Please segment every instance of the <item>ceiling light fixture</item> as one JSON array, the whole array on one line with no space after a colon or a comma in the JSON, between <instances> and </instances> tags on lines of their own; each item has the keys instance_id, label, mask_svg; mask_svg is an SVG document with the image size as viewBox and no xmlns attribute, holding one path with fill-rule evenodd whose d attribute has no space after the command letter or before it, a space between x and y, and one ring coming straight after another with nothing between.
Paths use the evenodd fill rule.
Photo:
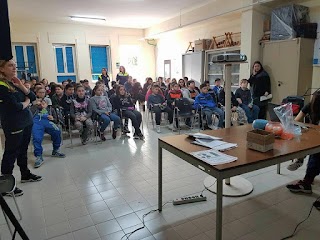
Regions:
<instances>
[{"instance_id":1,"label":"ceiling light fixture","mask_svg":"<svg viewBox=\"0 0 320 240\"><path fill-rule=\"evenodd\" d=\"M77 16L70 16L71 20L76 21L86 22L97 23L102 23L106 22L106 19L101 17L93 17Z\"/></svg>"}]
</instances>

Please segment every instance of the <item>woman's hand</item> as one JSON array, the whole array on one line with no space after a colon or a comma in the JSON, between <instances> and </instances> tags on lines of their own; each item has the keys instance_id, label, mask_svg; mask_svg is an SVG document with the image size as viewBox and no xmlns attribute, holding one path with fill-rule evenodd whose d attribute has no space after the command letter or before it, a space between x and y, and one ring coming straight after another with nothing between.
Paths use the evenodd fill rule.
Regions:
<instances>
[{"instance_id":1,"label":"woman's hand","mask_svg":"<svg viewBox=\"0 0 320 240\"><path fill-rule=\"evenodd\" d=\"M11 80L12 82L15 86L20 88L21 84L23 87L23 85L20 79L16 77L13 77Z\"/></svg>"}]
</instances>

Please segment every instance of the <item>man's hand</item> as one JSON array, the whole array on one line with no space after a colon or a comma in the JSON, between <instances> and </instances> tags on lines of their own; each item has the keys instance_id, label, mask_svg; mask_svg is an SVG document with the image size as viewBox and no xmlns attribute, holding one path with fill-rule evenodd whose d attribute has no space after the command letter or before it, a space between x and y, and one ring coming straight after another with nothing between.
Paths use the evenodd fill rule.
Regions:
<instances>
[{"instance_id":1,"label":"man's hand","mask_svg":"<svg viewBox=\"0 0 320 240\"><path fill-rule=\"evenodd\" d=\"M109 116L110 114L110 112L105 112L105 114Z\"/></svg>"},{"instance_id":2,"label":"man's hand","mask_svg":"<svg viewBox=\"0 0 320 240\"><path fill-rule=\"evenodd\" d=\"M253 104L251 103L247 105L249 106L247 107L252 108L253 106Z\"/></svg>"},{"instance_id":3,"label":"man's hand","mask_svg":"<svg viewBox=\"0 0 320 240\"><path fill-rule=\"evenodd\" d=\"M48 115L48 120L53 121L51 120L55 120L54 119L52 115Z\"/></svg>"},{"instance_id":4,"label":"man's hand","mask_svg":"<svg viewBox=\"0 0 320 240\"><path fill-rule=\"evenodd\" d=\"M268 96L270 94L267 92L265 92L264 96Z\"/></svg>"}]
</instances>

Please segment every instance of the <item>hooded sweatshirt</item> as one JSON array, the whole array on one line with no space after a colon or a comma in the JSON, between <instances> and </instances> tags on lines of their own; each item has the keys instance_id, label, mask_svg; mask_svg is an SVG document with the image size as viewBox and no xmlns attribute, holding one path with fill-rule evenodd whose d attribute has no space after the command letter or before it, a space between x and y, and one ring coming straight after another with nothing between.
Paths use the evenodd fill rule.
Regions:
<instances>
[{"instance_id":1,"label":"hooded sweatshirt","mask_svg":"<svg viewBox=\"0 0 320 240\"><path fill-rule=\"evenodd\" d=\"M201 106L205 108L213 109L213 108L217 107L217 106L212 96L208 93L200 93L200 94L196 96L194 103L195 108L200 108Z\"/></svg>"}]
</instances>

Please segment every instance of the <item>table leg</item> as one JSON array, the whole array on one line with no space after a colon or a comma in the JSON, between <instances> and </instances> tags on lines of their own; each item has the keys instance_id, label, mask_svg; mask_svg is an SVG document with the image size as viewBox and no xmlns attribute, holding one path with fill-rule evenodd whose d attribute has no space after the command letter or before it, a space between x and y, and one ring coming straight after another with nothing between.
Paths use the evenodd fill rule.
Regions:
<instances>
[{"instance_id":1,"label":"table leg","mask_svg":"<svg viewBox=\"0 0 320 240\"><path fill-rule=\"evenodd\" d=\"M281 164L279 164L281 163L277 164L277 174L282 174L280 172Z\"/></svg>"},{"instance_id":2,"label":"table leg","mask_svg":"<svg viewBox=\"0 0 320 240\"><path fill-rule=\"evenodd\" d=\"M222 211L222 207L223 189L223 180L218 178L217 179L217 190L216 194L217 198L216 199L216 240L222 240L222 216L223 218Z\"/></svg>"},{"instance_id":3,"label":"table leg","mask_svg":"<svg viewBox=\"0 0 320 240\"><path fill-rule=\"evenodd\" d=\"M158 210L161 211L162 211L162 149L158 144Z\"/></svg>"}]
</instances>

